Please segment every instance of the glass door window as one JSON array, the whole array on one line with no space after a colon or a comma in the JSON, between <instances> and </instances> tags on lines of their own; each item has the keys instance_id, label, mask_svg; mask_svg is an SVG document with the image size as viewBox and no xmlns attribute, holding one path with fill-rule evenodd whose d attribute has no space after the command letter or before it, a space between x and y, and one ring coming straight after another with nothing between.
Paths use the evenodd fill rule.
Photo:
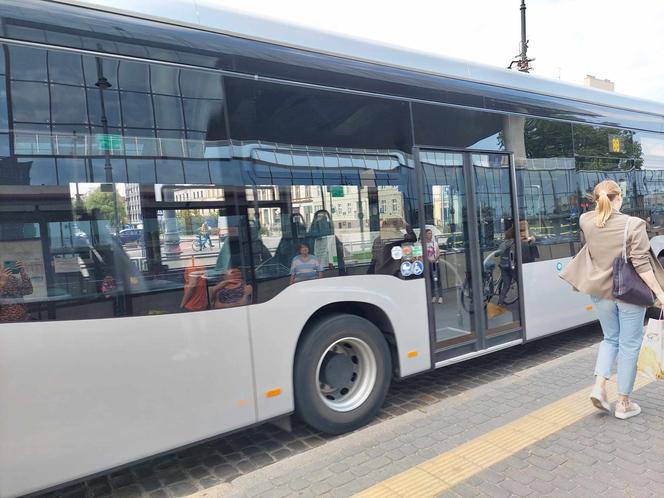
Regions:
<instances>
[{"instance_id":1,"label":"glass door window","mask_svg":"<svg viewBox=\"0 0 664 498\"><path fill-rule=\"evenodd\" d=\"M463 154L438 151L421 151L420 161L425 181L425 233L423 238L428 262L431 291L431 304L433 311L435 327L435 339L437 344L453 344L477 340L475 321L472 308L472 270L470 266L467 200L463 159Z\"/></svg>"},{"instance_id":2,"label":"glass door window","mask_svg":"<svg viewBox=\"0 0 664 498\"><path fill-rule=\"evenodd\" d=\"M475 198L478 226L479 244L482 261L482 279L481 283L483 298L482 305L487 334L494 334L520 326L519 291L517 261L517 247L515 241L520 240L527 243L530 237L526 220L515 226L515 221L509 160L509 156L496 154L471 154L474 180Z\"/></svg>"},{"instance_id":3,"label":"glass door window","mask_svg":"<svg viewBox=\"0 0 664 498\"><path fill-rule=\"evenodd\" d=\"M521 307L519 291L520 246L530 241L527 221L519 222L515 208L513 186L514 173L507 154L482 154L423 149L419 151L419 160L424 180L424 194L425 232L422 238L428 262L429 297L435 346L439 350L460 348L460 354L483 349L514 339L516 333L520 338L521 318Z\"/></svg>"}]
</instances>

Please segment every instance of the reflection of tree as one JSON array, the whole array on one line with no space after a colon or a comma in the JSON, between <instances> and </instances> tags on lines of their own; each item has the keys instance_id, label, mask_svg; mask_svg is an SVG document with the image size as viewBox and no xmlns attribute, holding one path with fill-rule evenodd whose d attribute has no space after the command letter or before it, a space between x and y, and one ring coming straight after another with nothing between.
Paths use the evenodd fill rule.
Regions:
<instances>
[{"instance_id":1,"label":"reflection of tree","mask_svg":"<svg viewBox=\"0 0 664 498\"><path fill-rule=\"evenodd\" d=\"M641 144L635 140L634 132L627 130L600 128L588 126L573 126L573 132L574 148L576 155L584 158L577 167L581 169L611 170L620 169L641 169L643 162ZM618 138L622 144L622 152L615 153L610 150L609 141L612 136Z\"/></svg>"},{"instance_id":2,"label":"reflection of tree","mask_svg":"<svg viewBox=\"0 0 664 498\"><path fill-rule=\"evenodd\" d=\"M593 170L640 169L643 163L641 144L636 140L633 131L612 128L608 128L536 119L525 119L524 133L527 157L532 158L575 157L577 169ZM622 145L622 152L612 152L609 145L610 137L617 137Z\"/></svg>"},{"instance_id":3,"label":"reflection of tree","mask_svg":"<svg viewBox=\"0 0 664 498\"><path fill-rule=\"evenodd\" d=\"M217 225L217 220L214 218L209 216L197 209L184 209L175 211L179 229L182 233L191 234L198 234L200 227L204 222L208 223L209 228L215 228Z\"/></svg>"},{"instance_id":4,"label":"reflection of tree","mask_svg":"<svg viewBox=\"0 0 664 498\"><path fill-rule=\"evenodd\" d=\"M569 123L532 119L526 119L524 133L526 145L526 153L529 158L574 157L574 150L572 138L572 128Z\"/></svg>"},{"instance_id":5,"label":"reflection of tree","mask_svg":"<svg viewBox=\"0 0 664 498\"><path fill-rule=\"evenodd\" d=\"M90 212L95 209L99 210L101 219L108 220L115 220L113 196L113 192L103 192L99 187L85 195L84 204L86 211ZM125 224L127 221L127 216L125 203L122 197L116 192L117 219L121 225Z\"/></svg>"}]
</instances>

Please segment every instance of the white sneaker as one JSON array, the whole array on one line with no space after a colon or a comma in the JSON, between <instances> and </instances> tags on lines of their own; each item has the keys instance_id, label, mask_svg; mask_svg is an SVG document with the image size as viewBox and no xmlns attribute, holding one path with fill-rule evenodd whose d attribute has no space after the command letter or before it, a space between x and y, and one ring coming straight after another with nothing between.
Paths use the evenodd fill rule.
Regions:
<instances>
[{"instance_id":1,"label":"white sneaker","mask_svg":"<svg viewBox=\"0 0 664 498\"><path fill-rule=\"evenodd\" d=\"M441 297L438 298L438 303L441 304L443 304L443 298Z\"/></svg>"},{"instance_id":2,"label":"white sneaker","mask_svg":"<svg viewBox=\"0 0 664 498\"><path fill-rule=\"evenodd\" d=\"M591 392L590 399L593 405L598 409L606 412L610 412L610 405L607 398L606 393L602 391L599 387L595 386Z\"/></svg>"},{"instance_id":3,"label":"white sneaker","mask_svg":"<svg viewBox=\"0 0 664 498\"><path fill-rule=\"evenodd\" d=\"M432 303L434 303L435 305L436 301L436 298L434 298L436 297L432 298Z\"/></svg>"},{"instance_id":4,"label":"white sneaker","mask_svg":"<svg viewBox=\"0 0 664 498\"><path fill-rule=\"evenodd\" d=\"M623 420L639 415L641 412L640 406L636 403L630 400L627 403L621 402L616 403L614 414L616 418Z\"/></svg>"}]
</instances>

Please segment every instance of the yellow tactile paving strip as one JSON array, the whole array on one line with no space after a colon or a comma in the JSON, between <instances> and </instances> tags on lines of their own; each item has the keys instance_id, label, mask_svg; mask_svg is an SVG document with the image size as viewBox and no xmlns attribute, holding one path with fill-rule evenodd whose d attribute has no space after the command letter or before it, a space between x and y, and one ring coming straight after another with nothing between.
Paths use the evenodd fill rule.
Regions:
<instances>
[{"instance_id":1,"label":"yellow tactile paving strip","mask_svg":"<svg viewBox=\"0 0 664 498\"><path fill-rule=\"evenodd\" d=\"M558 431L573 424L596 410L589 401L590 387L568 396L485 434L373 486L355 496L364 498L377 497L433 497L445 492L463 481ZM653 382L639 375L635 385L635 390ZM616 398L615 383L611 382L606 385L610 399Z\"/></svg>"}]
</instances>

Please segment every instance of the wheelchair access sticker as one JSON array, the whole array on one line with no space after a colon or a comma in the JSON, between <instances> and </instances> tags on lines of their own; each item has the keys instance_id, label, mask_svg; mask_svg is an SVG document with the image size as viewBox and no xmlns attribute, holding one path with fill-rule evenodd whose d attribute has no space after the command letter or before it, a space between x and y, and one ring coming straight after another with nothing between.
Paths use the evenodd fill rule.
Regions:
<instances>
[{"instance_id":1,"label":"wheelchair access sticker","mask_svg":"<svg viewBox=\"0 0 664 498\"><path fill-rule=\"evenodd\" d=\"M418 276L422 274L424 270L424 266L422 261L416 260L413 264L412 271L413 275L414 275Z\"/></svg>"},{"instance_id":2,"label":"wheelchair access sticker","mask_svg":"<svg viewBox=\"0 0 664 498\"><path fill-rule=\"evenodd\" d=\"M408 261L404 261L401 265L400 270L402 276L406 277L411 275L412 273L413 267L412 263Z\"/></svg>"}]
</instances>

